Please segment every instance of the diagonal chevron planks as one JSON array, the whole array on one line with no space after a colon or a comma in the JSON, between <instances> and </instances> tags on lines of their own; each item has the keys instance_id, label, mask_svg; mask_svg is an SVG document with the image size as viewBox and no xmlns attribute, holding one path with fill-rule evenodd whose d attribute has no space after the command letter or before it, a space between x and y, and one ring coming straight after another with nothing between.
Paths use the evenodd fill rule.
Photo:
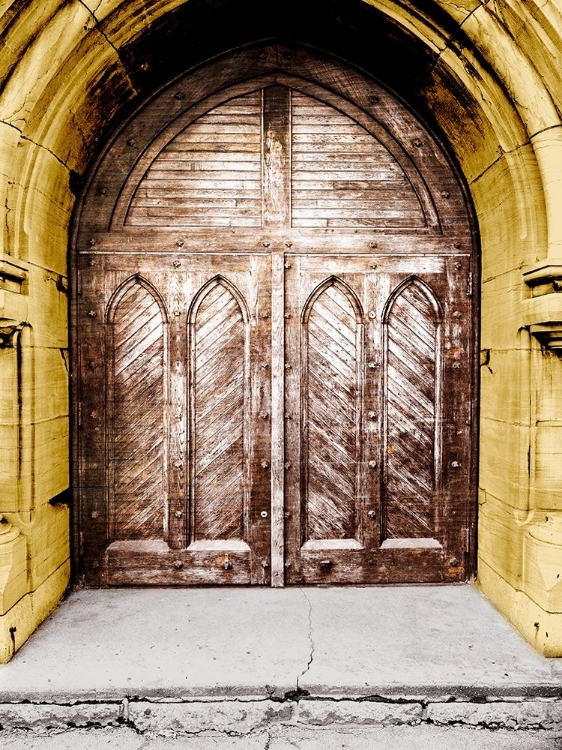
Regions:
<instances>
[{"instance_id":1,"label":"diagonal chevron planks","mask_svg":"<svg viewBox=\"0 0 562 750\"><path fill-rule=\"evenodd\" d=\"M439 346L435 309L428 292L415 279L401 291L394 301L387 319L386 430L384 509L384 538L405 538L430 537L434 536L433 497L436 483L435 468L435 433L437 421L437 387Z\"/></svg>"},{"instance_id":2,"label":"diagonal chevron planks","mask_svg":"<svg viewBox=\"0 0 562 750\"><path fill-rule=\"evenodd\" d=\"M358 366L357 327L354 309L345 293L333 282L317 297L310 312L305 332L308 355L305 401L307 440L305 451L307 458L306 496L307 540L353 538L355 533L355 508L357 492L358 446Z\"/></svg>"},{"instance_id":3,"label":"diagonal chevron planks","mask_svg":"<svg viewBox=\"0 0 562 750\"><path fill-rule=\"evenodd\" d=\"M149 539L162 539L164 531L165 472L164 421L164 333L162 313L158 304L150 292L138 282L133 282L124 293L115 311L113 322L113 435L112 455L114 468L112 528L114 538L118 540Z\"/></svg>"},{"instance_id":4,"label":"diagonal chevron planks","mask_svg":"<svg viewBox=\"0 0 562 750\"><path fill-rule=\"evenodd\" d=\"M193 398L194 448L194 469L192 495L194 503L194 538L207 540L242 538L244 533L244 480L245 468L244 445L245 393L245 325L239 303L225 286L219 282L209 290L197 310L193 328L194 394Z\"/></svg>"}]
</instances>

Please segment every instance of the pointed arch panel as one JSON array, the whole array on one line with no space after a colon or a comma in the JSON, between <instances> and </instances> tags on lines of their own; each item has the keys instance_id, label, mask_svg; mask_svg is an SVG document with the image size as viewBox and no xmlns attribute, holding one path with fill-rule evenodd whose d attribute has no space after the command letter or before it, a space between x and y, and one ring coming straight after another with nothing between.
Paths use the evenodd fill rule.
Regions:
<instances>
[{"instance_id":1,"label":"pointed arch panel","mask_svg":"<svg viewBox=\"0 0 562 750\"><path fill-rule=\"evenodd\" d=\"M245 535L248 479L248 453L245 442L248 437L247 421L248 403L248 329L245 303L240 294L223 277L218 277L207 284L200 292L191 311L192 409L192 469L191 486L192 508L192 540L243 539Z\"/></svg>"},{"instance_id":2,"label":"pointed arch panel","mask_svg":"<svg viewBox=\"0 0 562 750\"><path fill-rule=\"evenodd\" d=\"M126 222L129 226L260 227L262 222L261 190L262 185L261 148L261 91L234 98L210 110L179 133L158 155L150 166L132 198Z\"/></svg>"},{"instance_id":3,"label":"pointed arch panel","mask_svg":"<svg viewBox=\"0 0 562 750\"><path fill-rule=\"evenodd\" d=\"M292 91L292 223L294 227L355 228L381 227L396 228L423 228L427 226L426 216L417 193L399 162L386 146L348 115L310 96Z\"/></svg>"},{"instance_id":4,"label":"pointed arch panel","mask_svg":"<svg viewBox=\"0 0 562 750\"><path fill-rule=\"evenodd\" d=\"M303 313L303 351L306 359L305 366L303 453L305 457L305 494L306 540L337 539L350 539L355 537L360 451L360 401L361 395L360 364L362 356L362 328L359 302L352 291L340 280L333 277L319 286L311 296Z\"/></svg>"},{"instance_id":5,"label":"pointed arch panel","mask_svg":"<svg viewBox=\"0 0 562 750\"><path fill-rule=\"evenodd\" d=\"M413 278L400 285L390 299L385 314L386 343L385 362L385 423L383 511L383 538L432 538L435 533L435 498L440 480L440 444L439 433L441 390L441 345L440 306L432 290L421 280Z\"/></svg>"},{"instance_id":6,"label":"pointed arch panel","mask_svg":"<svg viewBox=\"0 0 562 750\"><path fill-rule=\"evenodd\" d=\"M110 469L112 476L110 506L110 537L115 540L156 540L165 537L167 492L166 481L165 408L166 398L166 337L163 305L150 286L142 279L135 277L121 286L108 306L111 360L110 383L110 408L112 412L110 447Z\"/></svg>"}]
</instances>

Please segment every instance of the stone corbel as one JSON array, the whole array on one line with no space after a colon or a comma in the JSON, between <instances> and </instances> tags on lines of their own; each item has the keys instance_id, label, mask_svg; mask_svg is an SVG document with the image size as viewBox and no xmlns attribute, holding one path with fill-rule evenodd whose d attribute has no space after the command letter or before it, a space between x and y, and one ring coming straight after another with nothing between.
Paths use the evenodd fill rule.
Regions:
<instances>
[{"instance_id":1,"label":"stone corbel","mask_svg":"<svg viewBox=\"0 0 562 750\"><path fill-rule=\"evenodd\" d=\"M14 344L14 339L15 335L28 325L26 322L14 320L7 318L0 317L0 349L7 348L12 348Z\"/></svg>"},{"instance_id":2,"label":"stone corbel","mask_svg":"<svg viewBox=\"0 0 562 750\"><path fill-rule=\"evenodd\" d=\"M13 258L4 255L0 257L0 289L16 293L22 293L24 284L27 281L29 273L25 268L15 263Z\"/></svg>"},{"instance_id":3,"label":"stone corbel","mask_svg":"<svg viewBox=\"0 0 562 750\"><path fill-rule=\"evenodd\" d=\"M538 263L523 273L523 279L531 291L532 297L524 301L525 313L525 325L529 330L539 341L543 347L550 350L562 358L562 259L548 258Z\"/></svg>"}]
</instances>

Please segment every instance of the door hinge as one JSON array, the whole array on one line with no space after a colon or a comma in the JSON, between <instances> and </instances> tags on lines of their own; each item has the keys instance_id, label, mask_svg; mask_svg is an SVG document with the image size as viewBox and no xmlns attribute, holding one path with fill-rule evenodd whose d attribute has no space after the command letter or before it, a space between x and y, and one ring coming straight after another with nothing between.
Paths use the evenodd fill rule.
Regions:
<instances>
[{"instance_id":1,"label":"door hinge","mask_svg":"<svg viewBox=\"0 0 562 750\"><path fill-rule=\"evenodd\" d=\"M80 556L84 556L84 532L80 530L79 535L79 552Z\"/></svg>"},{"instance_id":2,"label":"door hinge","mask_svg":"<svg viewBox=\"0 0 562 750\"><path fill-rule=\"evenodd\" d=\"M473 273L469 271L468 275L467 286L467 297L472 297L473 295Z\"/></svg>"}]
</instances>

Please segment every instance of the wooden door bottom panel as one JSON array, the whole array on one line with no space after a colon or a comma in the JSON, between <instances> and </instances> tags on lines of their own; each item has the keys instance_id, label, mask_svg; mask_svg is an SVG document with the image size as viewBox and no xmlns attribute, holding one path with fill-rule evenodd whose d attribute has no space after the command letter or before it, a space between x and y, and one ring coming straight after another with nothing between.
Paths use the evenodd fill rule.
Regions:
<instances>
[{"instance_id":1,"label":"wooden door bottom panel","mask_svg":"<svg viewBox=\"0 0 562 750\"><path fill-rule=\"evenodd\" d=\"M314 550L301 548L300 561L286 570L286 585L358 585L381 584L462 582L468 578L464 565L464 554L457 558L446 556L443 549L438 547L399 548L381 548L376 551L347 549L343 550L332 549Z\"/></svg>"},{"instance_id":2,"label":"wooden door bottom panel","mask_svg":"<svg viewBox=\"0 0 562 750\"><path fill-rule=\"evenodd\" d=\"M102 578L108 585L236 585L246 585L254 583L267 584L266 568L260 581L252 578L252 557L250 548L245 543L231 544L227 539L222 547L215 543L211 549L196 543L193 548L172 551L165 542L116 542L106 550Z\"/></svg>"}]
</instances>

